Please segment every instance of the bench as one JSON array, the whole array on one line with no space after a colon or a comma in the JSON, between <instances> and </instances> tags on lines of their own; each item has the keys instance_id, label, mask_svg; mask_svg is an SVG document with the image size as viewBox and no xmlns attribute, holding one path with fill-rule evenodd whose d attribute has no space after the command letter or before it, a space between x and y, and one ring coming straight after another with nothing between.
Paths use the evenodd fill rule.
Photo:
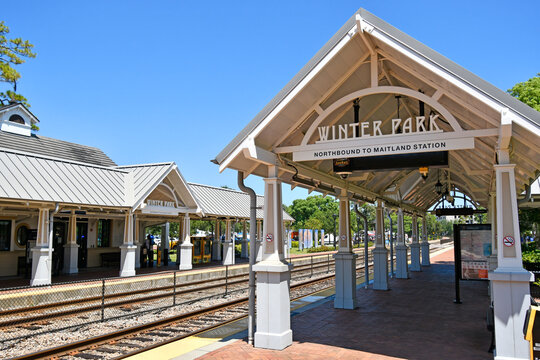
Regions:
<instances>
[{"instance_id":1,"label":"bench","mask_svg":"<svg viewBox=\"0 0 540 360\"><path fill-rule=\"evenodd\" d=\"M121 253L119 252L111 252L107 253L102 253L100 254L101 260L101 266L103 267L107 266L111 266L111 264L115 264L120 265L121 259Z\"/></svg>"}]
</instances>

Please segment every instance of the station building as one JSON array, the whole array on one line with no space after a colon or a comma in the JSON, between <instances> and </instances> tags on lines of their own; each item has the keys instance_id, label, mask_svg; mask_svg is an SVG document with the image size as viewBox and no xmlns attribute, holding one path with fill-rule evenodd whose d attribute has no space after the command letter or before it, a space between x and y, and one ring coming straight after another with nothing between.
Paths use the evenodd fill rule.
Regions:
<instances>
[{"instance_id":1,"label":"station building","mask_svg":"<svg viewBox=\"0 0 540 360\"><path fill-rule=\"evenodd\" d=\"M162 239L168 239L169 223L174 222L180 223L177 263L179 269L192 269L192 244L190 240L190 220L195 218L215 222L213 241L213 258L226 264L235 264L232 224L239 221L245 224L249 217L249 195L239 191L186 182L174 162L166 163L119 166L99 149L46 137L35 134L31 127L40 121L22 104L12 104L0 108L0 277L21 275L27 267L31 268L30 285L50 285L52 275L77 273L81 269L120 264L120 276L133 276L140 265L141 245L145 242L147 226L163 225ZM245 230L242 242L242 256L247 257L247 239ZM285 212L282 217L287 224L294 220ZM169 241L161 241L161 248L168 249ZM262 210L258 210L259 230L262 219ZM259 206L263 206L263 198L259 197Z\"/></svg>"},{"instance_id":2,"label":"station building","mask_svg":"<svg viewBox=\"0 0 540 360\"><path fill-rule=\"evenodd\" d=\"M491 227L491 254L489 258L489 277L495 322L496 359L529 359L529 345L522 337L526 311L530 305L529 283L534 277L522 267L517 195L528 189L540 172L540 114L536 111L367 11L359 9L298 73L214 159L220 170L233 169L245 175L262 176L265 184L265 200L263 236L271 241L264 241L263 259L253 267L257 274L257 329L254 338L256 348L283 349L292 343L293 336L290 325L289 288L290 269L282 253L282 221L274 210L281 205L281 186L285 183L333 195L339 198L339 250L335 257L336 289L334 308L353 309L357 306L355 258L351 245L350 202L367 202L376 204L376 246L374 250L374 290L388 290L388 250L384 241L384 208L398 212L397 277L406 282L410 271L419 271L430 263L424 214L444 196L441 187L463 193L477 206L488 210ZM413 219L412 245L408 246L404 242L403 214L410 214ZM418 218L422 218L422 232L418 231Z\"/></svg>"}]
</instances>

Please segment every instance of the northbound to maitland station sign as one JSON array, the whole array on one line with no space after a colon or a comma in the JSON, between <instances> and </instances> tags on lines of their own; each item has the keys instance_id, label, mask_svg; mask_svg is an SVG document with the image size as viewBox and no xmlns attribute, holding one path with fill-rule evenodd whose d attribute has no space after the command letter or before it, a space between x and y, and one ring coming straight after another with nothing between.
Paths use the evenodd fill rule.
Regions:
<instances>
[{"instance_id":1,"label":"northbound to maitland station sign","mask_svg":"<svg viewBox=\"0 0 540 360\"><path fill-rule=\"evenodd\" d=\"M357 157L377 156L466 149L474 148L474 137L456 137L449 136L452 132L444 133L437 124L439 115L433 115L428 118L424 116L419 116L415 118L399 119L392 119L391 133L385 134L381 129L382 121L363 122L317 127L319 139L313 144L297 147L293 153L293 161L305 161Z\"/></svg>"}]
</instances>

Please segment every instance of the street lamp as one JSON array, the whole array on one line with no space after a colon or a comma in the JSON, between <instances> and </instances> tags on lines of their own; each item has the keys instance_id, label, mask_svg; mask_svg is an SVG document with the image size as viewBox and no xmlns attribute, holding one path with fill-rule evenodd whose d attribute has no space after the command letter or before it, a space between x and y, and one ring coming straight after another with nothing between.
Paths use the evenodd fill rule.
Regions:
<instances>
[{"instance_id":1,"label":"street lamp","mask_svg":"<svg viewBox=\"0 0 540 360\"><path fill-rule=\"evenodd\" d=\"M334 241L333 239L334 245L334 249L336 249L336 218L339 216L336 214L331 215L333 216L334 222Z\"/></svg>"}]
</instances>

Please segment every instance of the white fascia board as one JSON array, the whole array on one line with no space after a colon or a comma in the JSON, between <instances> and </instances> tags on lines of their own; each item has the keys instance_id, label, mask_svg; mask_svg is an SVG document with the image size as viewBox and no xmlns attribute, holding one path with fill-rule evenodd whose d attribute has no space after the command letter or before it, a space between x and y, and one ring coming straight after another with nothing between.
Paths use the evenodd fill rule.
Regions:
<instances>
[{"instance_id":1,"label":"white fascia board","mask_svg":"<svg viewBox=\"0 0 540 360\"><path fill-rule=\"evenodd\" d=\"M276 154L261 148L256 145L255 144L254 140L252 137L248 138L247 146L244 150L244 154L246 158L251 159L257 161L266 165L274 166L279 164Z\"/></svg>"},{"instance_id":2,"label":"white fascia board","mask_svg":"<svg viewBox=\"0 0 540 360\"><path fill-rule=\"evenodd\" d=\"M509 113L509 109L505 108L501 112L501 121L499 129L498 145L499 149L507 149L510 143L510 140L512 136L512 128L513 116Z\"/></svg>"},{"instance_id":3,"label":"white fascia board","mask_svg":"<svg viewBox=\"0 0 540 360\"><path fill-rule=\"evenodd\" d=\"M511 117L512 121L516 123L518 125L529 131L529 132L538 137L540 137L540 125L538 125L524 118L520 115L511 109L507 109L506 108L507 112L506 116Z\"/></svg>"},{"instance_id":4,"label":"white fascia board","mask_svg":"<svg viewBox=\"0 0 540 360\"><path fill-rule=\"evenodd\" d=\"M235 148L220 165L219 170L220 173L224 171L230 164L242 151L248 147L251 140L257 137L257 136L295 97L298 93L304 89L309 83L337 54L353 37L357 31L357 27L355 24L351 29L314 68L302 80L298 85L294 87L291 91L257 126L240 145Z\"/></svg>"},{"instance_id":5,"label":"white fascia board","mask_svg":"<svg viewBox=\"0 0 540 360\"><path fill-rule=\"evenodd\" d=\"M409 58L461 89L478 100L484 103L499 113L506 106L484 91L479 89L462 78L442 67L388 34L373 26L370 34L398 51ZM515 111L510 110L516 119L514 121L534 134L538 134L540 127L525 117Z\"/></svg>"},{"instance_id":6,"label":"white fascia board","mask_svg":"<svg viewBox=\"0 0 540 360\"><path fill-rule=\"evenodd\" d=\"M430 60L390 35L373 26L373 30L370 34L379 40L385 43L399 52L442 78L452 84L463 90L471 96L479 100L498 112L502 110L503 106L498 102L492 99L489 95L475 87L461 78L443 68L438 64Z\"/></svg>"},{"instance_id":7,"label":"white fascia board","mask_svg":"<svg viewBox=\"0 0 540 360\"><path fill-rule=\"evenodd\" d=\"M176 164L172 163L171 163L164 173L151 185L148 189L139 199L135 199L136 202L133 204L132 209L133 211L139 207L142 203L158 185L159 184L166 178L171 171L174 165Z\"/></svg>"},{"instance_id":8,"label":"white fascia board","mask_svg":"<svg viewBox=\"0 0 540 360\"><path fill-rule=\"evenodd\" d=\"M36 123L40 122L24 105L20 104L17 104L19 105L12 107L7 108L9 109L3 109L3 111L0 107L0 112L5 112L7 113L15 111L13 110L18 110L24 112L30 119L32 123Z\"/></svg>"},{"instance_id":9,"label":"white fascia board","mask_svg":"<svg viewBox=\"0 0 540 360\"><path fill-rule=\"evenodd\" d=\"M180 172L177 165L173 162L173 168L176 173L180 179L182 183L182 184L196 207L196 211L195 212L202 215L203 216L205 216L205 214L197 200L189 185L185 179Z\"/></svg>"}]
</instances>

